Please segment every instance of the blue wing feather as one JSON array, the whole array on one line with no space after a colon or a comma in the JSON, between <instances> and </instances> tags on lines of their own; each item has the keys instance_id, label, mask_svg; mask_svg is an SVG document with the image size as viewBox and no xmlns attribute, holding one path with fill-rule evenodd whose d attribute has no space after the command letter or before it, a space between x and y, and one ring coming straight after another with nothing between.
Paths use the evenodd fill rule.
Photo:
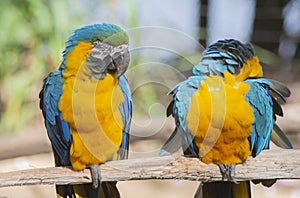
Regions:
<instances>
[{"instance_id":1,"label":"blue wing feather","mask_svg":"<svg viewBox=\"0 0 300 198\"><path fill-rule=\"evenodd\" d=\"M245 98L249 103L252 107L255 119L252 125L252 130L251 135L249 138L252 154L254 157L260 153L264 149L268 149L269 147L270 136L275 122L273 112L273 105L272 98L269 91L269 88L272 84L266 79L261 78L259 79L249 79L244 82L250 85L250 90L246 93Z\"/></svg>"},{"instance_id":2,"label":"blue wing feather","mask_svg":"<svg viewBox=\"0 0 300 198\"><path fill-rule=\"evenodd\" d=\"M132 101L130 88L127 80L125 76L124 75L119 77L119 86L123 94L124 100L122 104L120 104L119 109L121 113L122 117L123 124L124 124L123 128L122 141L118 154L118 159L127 159L128 157L129 141L129 137L130 127L132 115Z\"/></svg>"},{"instance_id":3,"label":"blue wing feather","mask_svg":"<svg viewBox=\"0 0 300 198\"><path fill-rule=\"evenodd\" d=\"M58 108L59 101L62 94L62 88L63 84L61 76L61 71L55 71L50 73L48 77L44 80L43 88L40 93L40 107L42 110L45 121L45 124L50 141L54 152L55 162L57 166L61 165L66 166L70 165L69 153L69 149L71 144L71 137L70 130L68 125L62 118L61 113Z\"/></svg>"},{"instance_id":4,"label":"blue wing feather","mask_svg":"<svg viewBox=\"0 0 300 198\"><path fill-rule=\"evenodd\" d=\"M173 102L170 103L173 104L172 110L172 114L175 119L176 127L172 134L163 146L158 155L164 155L175 152L182 146L184 152L190 155L198 155L198 150L194 143L194 139L193 135L189 131L186 121L186 117L188 113L190 105L190 101L192 96L197 90L201 82L204 78L201 76L193 76L180 83L168 93L173 95Z\"/></svg>"},{"instance_id":5,"label":"blue wing feather","mask_svg":"<svg viewBox=\"0 0 300 198\"><path fill-rule=\"evenodd\" d=\"M42 90L40 93L40 107L42 110L45 120L45 124L49 138L51 142L54 153L56 165L70 166L70 161L69 150L71 145L71 141L72 141L69 127L67 123L63 120L62 115L58 108L59 101L62 94L62 89L63 83L61 77L61 71L59 70L49 74L49 75L44 81L44 85ZM124 97L124 101L119 107L122 117L124 125L123 129L121 149L120 149L118 159L124 159L128 157L129 137L129 133L132 114L132 102L130 89L127 80L125 76L121 76L119 80L119 85L122 91Z\"/></svg>"}]
</instances>

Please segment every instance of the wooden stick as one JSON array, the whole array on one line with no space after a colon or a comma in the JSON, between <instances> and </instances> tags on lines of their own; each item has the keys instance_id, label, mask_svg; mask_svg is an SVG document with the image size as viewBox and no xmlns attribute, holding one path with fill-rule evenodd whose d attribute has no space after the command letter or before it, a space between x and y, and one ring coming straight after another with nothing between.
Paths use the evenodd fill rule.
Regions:
<instances>
[{"instance_id":1,"label":"wooden stick","mask_svg":"<svg viewBox=\"0 0 300 198\"><path fill-rule=\"evenodd\" d=\"M206 165L196 158L187 158L177 155L170 155L172 156L133 159L108 162L100 166L102 177L102 181L119 181L136 180L159 179L196 180L199 181L221 181L221 175L216 165ZM239 181L257 179L300 179L300 150L287 150L277 149L275 150L263 151L258 157L254 158L250 157L245 163L236 167L236 179ZM70 184L91 183L91 176L89 170L79 171L74 171L70 168L56 167L45 168L17 171L4 173L0 173L0 187L28 185Z\"/></svg>"}]
</instances>

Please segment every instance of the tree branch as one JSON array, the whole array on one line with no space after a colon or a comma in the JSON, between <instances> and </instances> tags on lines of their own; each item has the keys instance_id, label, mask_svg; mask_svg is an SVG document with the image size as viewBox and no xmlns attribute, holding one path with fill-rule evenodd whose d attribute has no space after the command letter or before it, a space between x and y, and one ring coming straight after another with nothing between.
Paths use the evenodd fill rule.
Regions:
<instances>
[{"instance_id":1,"label":"tree branch","mask_svg":"<svg viewBox=\"0 0 300 198\"><path fill-rule=\"evenodd\" d=\"M117 161L111 161L101 165L102 181L120 181L135 180L158 179L176 179L187 180L210 181L218 181L222 179L217 165L207 165L203 163L198 159L194 158L187 158L177 155L171 156L133 159ZM275 150L263 151L257 158L250 158L242 165L236 166L236 179L239 181L257 179L300 179L300 150L287 150L277 149ZM4 173L0 173L0 187L26 185L74 184L91 182L90 170L78 171L74 171L69 168L53 167L10 172Z\"/></svg>"}]
</instances>

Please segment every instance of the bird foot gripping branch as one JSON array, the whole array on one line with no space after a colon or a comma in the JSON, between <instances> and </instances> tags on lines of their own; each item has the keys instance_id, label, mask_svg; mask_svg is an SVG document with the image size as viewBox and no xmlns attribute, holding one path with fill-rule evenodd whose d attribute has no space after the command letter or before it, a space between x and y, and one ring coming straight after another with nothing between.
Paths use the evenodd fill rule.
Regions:
<instances>
[{"instance_id":1,"label":"bird foot gripping branch","mask_svg":"<svg viewBox=\"0 0 300 198\"><path fill-rule=\"evenodd\" d=\"M101 171L99 165L88 165L87 168L90 169L91 173L92 180L92 184L94 189L97 189L100 184L101 186Z\"/></svg>"},{"instance_id":2,"label":"bird foot gripping branch","mask_svg":"<svg viewBox=\"0 0 300 198\"><path fill-rule=\"evenodd\" d=\"M228 166L229 165L227 165L221 164L223 165L218 165L221 173L222 175L222 180L224 181L228 181L233 182L237 184L238 184L238 183L235 178L235 166L237 165L233 164Z\"/></svg>"}]
</instances>

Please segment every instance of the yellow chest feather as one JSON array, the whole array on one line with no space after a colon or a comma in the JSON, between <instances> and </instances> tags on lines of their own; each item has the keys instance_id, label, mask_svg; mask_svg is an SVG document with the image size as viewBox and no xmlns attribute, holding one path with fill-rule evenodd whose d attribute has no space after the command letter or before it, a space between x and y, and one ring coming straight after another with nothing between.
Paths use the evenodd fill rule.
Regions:
<instances>
[{"instance_id":1,"label":"yellow chest feather","mask_svg":"<svg viewBox=\"0 0 300 198\"><path fill-rule=\"evenodd\" d=\"M119 110L119 106L123 101L123 95L118 85L118 81L115 75L107 74L105 78L101 80L94 79L87 76L88 71L82 59L80 62L80 57L83 59L90 48L90 44L82 43L77 45L69 55L67 64L63 78L64 82L63 89L63 93L60 99L59 108L62 113L63 119L69 124L72 137L72 144L70 150L70 158L72 165L75 170L81 170L90 164L100 164L112 158L119 148L122 138L122 126L123 126L121 114ZM75 56L78 58L73 58Z\"/></svg>"},{"instance_id":2,"label":"yellow chest feather","mask_svg":"<svg viewBox=\"0 0 300 198\"><path fill-rule=\"evenodd\" d=\"M92 164L98 164L106 161L110 159L118 149L121 143L122 137L122 118L119 110L119 106L123 99L121 91L117 85L113 76L109 75L104 79L99 81L83 81L79 79L71 78L66 79L63 88L63 94L60 101L59 107L63 115L64 120L67 121L70 126L72 138L72 145L70 151L71 162L74 169L80 170L85 168L85 165Z\"/></svg>"},{"instance_id":3,"label":"yellow chest feather","mask_svg":"<svg viewBox=\"0 0 300 198\"><path fill-rule=\"evenodd\" d=\"M186 121L189 129L195 137L195 142L199 150L201 160L205 163L224 164L230 165L243 162L251 153L248 138L250 136L252 123L254 119L253 113L250 105L245 101L244 96L249 89L249 85L243 82L238 82L232 74L225 72L225 79L218 76L207 77L201 84L199 88L193 96L192 96L189 110Z\"/></svg>"}]
</instances>

